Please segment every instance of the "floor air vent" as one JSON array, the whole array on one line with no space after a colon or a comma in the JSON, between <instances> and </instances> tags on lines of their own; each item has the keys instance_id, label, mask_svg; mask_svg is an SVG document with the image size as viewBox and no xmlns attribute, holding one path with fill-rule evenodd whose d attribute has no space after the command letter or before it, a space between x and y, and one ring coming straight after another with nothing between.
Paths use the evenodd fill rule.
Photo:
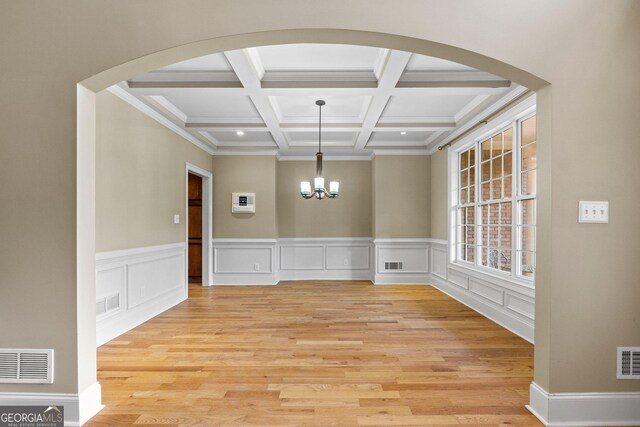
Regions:
<instances>
[{"instance_id":1,"label":"floor air vent","mask_svg":"<svg viewBox=\"0 0 640 427\"><path fill-rule=\"evenodd\" d=\"M617 379L640 379L640 347L618 347L617 368Z\"/></svg>"},{"instance_id":2,"label":"floor air vent","mask_svg":"<svg viewBox=\"0 0 640 427\"><path fill-rule=\"evenodd\" d=\"M403 268L403 263L401 262L385 262L385 270L402 270Z\"/></svg>"},{"instance_id":3,"label":"floor air vent","mask_svg":"<svg viewBox=\"0 0 640 427\"><path fill-rule=\"evenodd\" d=\"M25 349L0 349L0 383L53 383L53 350Z\"/></svg>"},{"instance_id":4,"label":"floor air vent","mask_svg":"<svg viewBox=\"0 0 640 427\"><path fill-rule=\"evenodd\" d=\"M120 308L120 302L119 293L106 297L101 298L96 301L96 317L110 312L116 310Z\"/></svg>"}]
</instances>

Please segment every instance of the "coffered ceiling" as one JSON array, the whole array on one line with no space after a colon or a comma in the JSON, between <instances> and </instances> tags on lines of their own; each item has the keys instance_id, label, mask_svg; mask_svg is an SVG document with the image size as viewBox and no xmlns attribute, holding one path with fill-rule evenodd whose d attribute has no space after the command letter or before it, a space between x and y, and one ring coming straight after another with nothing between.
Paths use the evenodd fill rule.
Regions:
<instances>
[{"instance_id":1,"label":"coffered ceiling","mask_svg":"<svg viewBox=\"0 0 640 427\"><path fill-rule=\"evenodd\" d=\"M317 151L318 133L318 108L315 104L316 99L324 99L327 105L323 109L323 147L326 154L338 156L369 156L373 153L405 153L428 152L474 125L485 116L525 90L503 78L441 59L400 51L361 46L318 44L291 44L243 49L199 57L141 75L114 86L110 90L189 140L213 154L273 153L283 157L311 155Z\"/></svg>"}]
</instances>

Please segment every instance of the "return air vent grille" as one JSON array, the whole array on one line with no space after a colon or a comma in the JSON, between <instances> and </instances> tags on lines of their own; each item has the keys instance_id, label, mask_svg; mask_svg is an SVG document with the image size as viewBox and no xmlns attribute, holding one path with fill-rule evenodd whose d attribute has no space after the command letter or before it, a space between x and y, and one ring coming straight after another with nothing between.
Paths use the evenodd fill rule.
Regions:
<instances>
[{"instance_id":1,"label":"return air vent grille","mask_svg":"<svg viewBox=\"0 0 640 427\"><path fill-rule=\"evenodd\" d=\"M0 349L0 383L53 383L53 350L21 349Z\"/></svg>"},{"instance_id":2,"label":"return air vent grille","mask_svg":"<svg viewBox=\"0 0 640 427\"><path fill-rule=\"evenodd\" d=\"M96 302L96 316L104 315L104 314L120 309L120 294L116 292L116 294L106 297L99 298Z\"/></svg>"},{"instance_id":3,"label":"return air vent grille","mask_svg":"<svg viewBox=\"0 0 640 427\"><path fill-rule=\"evenodd\" d=\"M402 270L403 268L403 263L401 262L385 262L385 270Z\"/></svg>"},{"instance_id":4,"label":"return air vent grille","mask_svg":"<svg viewBox=\"0 0 640 427\"><path fill-rule=\"evenodd\" d=\"M640 379L640 347L618 347L617 370L617 379Z\"/></svg>"}]
</instances>

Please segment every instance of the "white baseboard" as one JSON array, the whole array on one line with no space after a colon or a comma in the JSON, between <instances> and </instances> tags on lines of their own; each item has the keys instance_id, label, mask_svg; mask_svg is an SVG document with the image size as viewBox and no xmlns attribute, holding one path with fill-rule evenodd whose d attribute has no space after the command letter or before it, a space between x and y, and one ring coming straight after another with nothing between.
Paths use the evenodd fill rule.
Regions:
<instances>
[{"instance_id":1,"label":"white baseboard","mask_svg":"<svg viewBox=\"0 0 640 427\"><path fill-rule=\"evenodd\" d=\"M0 393L0 406L47 406L56 405L64 407L65 426L80 426L86 422L104 408L101 402L101 389L100 384L96 382L80 394L66 393L12 393L4 392Z\"/></svg>"},{"instance_id":2,"label":"white baseboard","mask_svg":"<svg viewBox=\"0 0 640 427\"><path fill-rule=\"evenodd\" d=\"M277 285L279 281L276 275L272 274L244 274L240 273L220 274L213 273L213 286L240 286L263 285Z\"/></svg>"},{"instance_id":3,"label":"white baseboard","mask_svg":"<svg viewBox=\"0 0 640 427\"><path fill-rule=\"evenodd\" d=\"M534 382L530 386L530 403L527 407L545 426L554 427L583 426L640 426L640 392L630 393L549 393Z\"/></svg>"},{"instance_id":4,"label":"white baseboard","mask_svg":"<svg viewBox=\"0 0 640 427\"><path fill-rule=\"evenodd\" d=\"M101 384L97 382L92 385L79 394L79 424L82 425L102 410L106 406L101 403Z\"/></svg>"},{"instance_id":5,"label":"white baseboard","mask_svg":"<svg viewBox=\"0 0 640 427\"><path fill-rule=\"evenodd\" d=\"M357 270L283 270L279 272L279 279L288 281L293 280L371 280L371 274L370 270Z\"/></svg>"},{"instance_id":6,"label":"white baseboard","mask_svg":"<svg viewBox=\"0 0 640 427\"><path fill-rule=\"evenodd\" d=\"M375 274L373 282L376 285L389 285L412 284L418 284L423 285L430 284L429 274Z\"/></svg>"}]
</instances>

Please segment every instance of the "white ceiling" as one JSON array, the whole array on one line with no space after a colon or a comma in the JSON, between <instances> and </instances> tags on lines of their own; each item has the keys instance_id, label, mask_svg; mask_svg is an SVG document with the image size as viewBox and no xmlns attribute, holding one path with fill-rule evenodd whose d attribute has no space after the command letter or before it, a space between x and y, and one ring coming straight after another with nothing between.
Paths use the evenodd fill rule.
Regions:
<instances>
[{"instance_id":1,"label":"white ceiling","mask_svg":"<svg viewBox=\"0 0 640 427\"><path fill-rule=\"evenodd\" d=\"M482 114L486 114L524 89L503 78L437 58L387 49L360 46L325 44L291 44L244 49L199 57L138 76L113 87L112 91L211 153L216 154L277 152L281 156L309 155L317 151L318 129L318 108L315 104L316 99L324 99L327 105L323 109L323 151L328 154L349 156L376 153L428 152L477 122Z\"/></svg>"}]
</instances>

